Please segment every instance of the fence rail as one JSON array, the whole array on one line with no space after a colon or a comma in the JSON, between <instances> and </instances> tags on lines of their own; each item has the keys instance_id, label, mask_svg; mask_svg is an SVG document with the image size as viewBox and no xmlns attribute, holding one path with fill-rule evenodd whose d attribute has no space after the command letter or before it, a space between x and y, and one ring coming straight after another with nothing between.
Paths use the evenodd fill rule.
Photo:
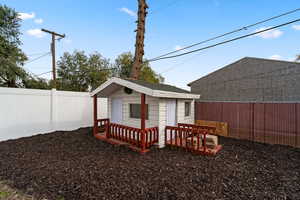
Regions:
<instances>
[{"instance_id":1,"label":"fence rail","mask_svg":"<svg viewBox=\"0 0 300 200\"><path fill-rule=\"evenodd\" d=\"M299 103L252 103L230 102L197 102L195 106L195 116L196 120L220 121L228 123L229 131L228 136L239 139L245 139L264 143L275 144L290 145L288 146L300 147L300 107Z\"/></svg>"}]
</instances>

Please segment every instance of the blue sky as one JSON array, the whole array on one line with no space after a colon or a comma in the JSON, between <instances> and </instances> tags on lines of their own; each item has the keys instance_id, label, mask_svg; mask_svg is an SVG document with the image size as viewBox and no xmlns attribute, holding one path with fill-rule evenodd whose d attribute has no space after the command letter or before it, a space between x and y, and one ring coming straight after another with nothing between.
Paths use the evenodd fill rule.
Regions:
<instances>
[{"instance_id":1,"label":"blue sky","mask_svg":"<svg viewBox=\"0 0 300 200\"><path fill-rule=\"evenodd\" d=\"M136 19L137 0L115 0L111 1L99 0L80 1L76 0L0 0L0 4L4 4L22 13L22 49L32 59L38 56L33 54L50 52L50 35L42 34L37 30L43 28L54 30L60 33L64 33L68 36L57 44L57 59L66 51L83 50L88 53L98 51L104 56L113 60L120 54L127 51L134 51ZM152 58L180 47L186 46L255 22L300 7L299 0L184 0L148 0L149 8L149 14L147 19L145 45L145 58ZM151 63L152 68L166 78L166 82L181 87L187 88L186 84L243 57L248 56L266 58L274 58L284 60L293 60L300 51L300 23L283 27L271 32L242 40L179 58L155 62ZM225 38L201 46L204 46L233 37L253 32L257 30L286 22L300 17L300 12L281 18ZM33 73L38 74L51 70L51 57L47 56L24 66ZM51 78L48 73L44 78Z\"/></svg>"}]
</instances>

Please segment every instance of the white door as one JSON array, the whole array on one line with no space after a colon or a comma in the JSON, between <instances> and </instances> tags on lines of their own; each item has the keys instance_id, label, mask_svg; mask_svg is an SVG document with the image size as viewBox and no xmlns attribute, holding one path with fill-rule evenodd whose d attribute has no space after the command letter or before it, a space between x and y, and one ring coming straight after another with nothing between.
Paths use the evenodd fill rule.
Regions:
<instances>
[{"instance_id":1,"label":"white door","mask_svg":"<svg viewBox=\"0 0 300 200\"><path fill-rule=\"evenodd\" d=\"M166 119L166 125L169 126L176 126L176 100L167 100L167 106L166 104L167 109L166 114L167 118Z\"/></svg>"},{"instance_id":2,"label":"white door","mask_svg":"<svg viewBox=\"0 0 300 200\"><path fill-rule=\"evenodd\" d=\"M122 108L122 99L120 98L114 98L112 99L111 110L111 121L112 123L116 123L121 124L122 122L122 113L123 115Z\"/></svg>"}]
</instances>

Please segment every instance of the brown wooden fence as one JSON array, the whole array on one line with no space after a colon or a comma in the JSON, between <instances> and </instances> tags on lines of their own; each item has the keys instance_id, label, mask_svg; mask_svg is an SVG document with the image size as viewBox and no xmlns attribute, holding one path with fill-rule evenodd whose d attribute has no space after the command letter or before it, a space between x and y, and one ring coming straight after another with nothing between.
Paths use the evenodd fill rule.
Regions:
<instances>
[{"instance_id":1,"label":"brown wooden fence","mask_svg":"<svg viewBox=\"0 0 300 200\"><path fill-rule=\"evenodd\" d=\"M245 139L264 143L288 145L296 147L300 147L300 107L299 103L247 103L225 102L197 102L195 108L195 114L196 120L204 120L226 122L228 123L229 131L229 137L241 139Z\"/></svg>"}]
</instances>

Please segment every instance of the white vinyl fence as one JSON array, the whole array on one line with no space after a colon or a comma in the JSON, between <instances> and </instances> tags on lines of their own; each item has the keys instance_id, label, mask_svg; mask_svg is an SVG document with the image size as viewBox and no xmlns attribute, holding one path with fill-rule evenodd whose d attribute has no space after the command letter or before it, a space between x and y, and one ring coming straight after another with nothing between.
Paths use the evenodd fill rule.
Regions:
<instances>
[{"instance_id":1,"label":"white vinyl fence","mask_svg":"<svg viewBox=\"0 0 300 200\"><path fill-rule=\"evenodd\" d=\"M56 91L55 89L49 90L24 89L16 88L6 88L0 87L0 141L29 136L37 134L46 133L58 130L72 130L83 127L91 127L93 124L93 100L87 92L78 92ZM107 99L102 98L98 98L98 118L107 118Z\"/></svg>"}]
</instances>

